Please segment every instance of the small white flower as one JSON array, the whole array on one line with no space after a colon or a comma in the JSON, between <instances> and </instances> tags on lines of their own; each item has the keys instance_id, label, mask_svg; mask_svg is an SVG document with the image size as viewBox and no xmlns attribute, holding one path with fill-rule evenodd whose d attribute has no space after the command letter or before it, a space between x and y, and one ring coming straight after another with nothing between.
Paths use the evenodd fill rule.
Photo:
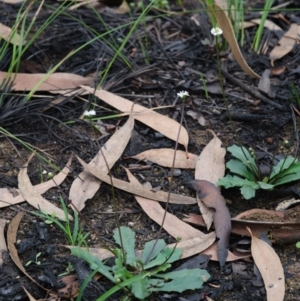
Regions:
<instances>
[{"instance_id":1,"label":"small white flower","mask_svg":"<svg viewBox=\"0 0 300 301\"><path fill-rule=\"evenodd\" d=\"M95 110L89 110L91 111L86 111L84 112L84 116L87 116L88 117L96 115L96 114Z\"/></svg>"},{"instance_id":2,"label":"small white flower","mask_svg":"<svg viewBox=\"0 0 300 301\"><path fill-rule=\"evenodd\" d=\"M47 171L45 170L43 170L42 174L45 175L47 174Z\"/></svg>"},{"instance_id":3,"label":"small white flower","mask_svg":"<svg viewBox=\"0 0 300 301\"><path fill-rule=\"evenodd\" d=\"M211 29L211 34L215 36L222 35L223 32L222 29L217 26Z\"/></svg>"},{"instance_id":4,"label":"small white flower","mask_svg":"<svg viewBox=\"0 0 300 301\"><path fill-rule=\"evenodd\" d=\"M187 91L182 91L176 94L181 98L186 98L184 97L189 96L189 93Z\"/></svg>"}]
</instances>

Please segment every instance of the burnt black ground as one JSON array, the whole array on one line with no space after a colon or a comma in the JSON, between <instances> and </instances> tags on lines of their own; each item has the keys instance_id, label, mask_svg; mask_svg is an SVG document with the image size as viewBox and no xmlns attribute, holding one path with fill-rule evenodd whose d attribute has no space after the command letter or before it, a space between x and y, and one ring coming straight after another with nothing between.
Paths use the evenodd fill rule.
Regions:
<instances>
[{"instance_id":1,"label":"burnt black ground","mask_svg":"<svg viewBox=\"0 0 300 301\"><path fill-rule=\"evenodd\" d=\"M291 84L300 92L299 69L299 44L281 60L275 61L275 67L286 66L286 71L278 76L272 76L272 89L276 95L273 101L282 106L281 110L254 97L224 76L224 86L234 125L228 121L224 100L220 92L217 74L217 57L213 47L205 46L201 41L212 38L209 32L211 27L205 14L201 12L180 13L183 8L171 5L178 14L169 16L153 9L147 18L147 25L141 24L125 46L122 52L131 67L118 57L103 82L103 88L150 108L158 106L173 105L178 91L187 90L190 94L185 106L185 112L192 110L202 114L206 121L205 127L186 114L183 119L190 136L189 152L199 153L211 138L204 129L213 129L225 146L240 142L245 146L277 153L289 153L293 155L297 149L298 131L297 126L299 117L294 115L290 105ZM0 126L18 137L51 155L56 165L63 167L71 153L75 153L88 163L98 151L98 144L93 140L94 134L88 125L78 118L89 105L73 96L43 112L53 98L46 93L24 104L24 94L10 92L8 87L2 87L5 97L0 112ZM21 62L20 72L31 73L46 72L69 52L108 30L91 9L81 8L59 15L25 53ZM68 243L60 231L52 226L46 226L30 214L26 214L18 231L19 247L27 247L18 253L24 265L41 251L42 265L30 265L27 270L36 279L46 287L56 290L61 286L58 275L66 270L69 252L61 246ZM226 271L221 274L217 263L209 261L207 268L217 289L205 284L202 291L177 294L162 294L153 296L149 300L204 300L206 294L216 300L266 300L263 287L254 287L251 281L255 279L252 263L245 263L246 273L242 275L232 274L232 265L228 264ZM101 76L131 27L126 25L101 39L97 39L62 64L57 71L74 73L85 76L96 71L95 81L99 83ZM111 208L111 191L109 185L102 185L101 190L87 205L81 214L89 219L92 227L98 231L98 236L89 238L90 247L102 245L100 237L110 240L117 223L112 214L102 214ZM31 282L15 267L9 256L5 256L0 276L0 300L27 300L19 284L23 285L37 298L46 298L46 293ZM0 187L17 187L17 173L30 154L21 144L0 135ZM155 237L158 226L146 216L135 202L133 196L117 191L121 223L126 225L133 220L139 246ZM125 174L119 171L119 167L136 161L124 160L125 156L151 148L169 147L174 149L175 143L159 135L137 121L135 129L142 143L129 145L123 156L113 169L113 174L125 180ZM299 300L299 254L293 245L275 245L286 272L286 300ZM224 191L224 196L232 202L229 206L232 216L254 207L272 209L283 198L263 194L253 201L244 201L237 191ZM268 54L255 54L250 47L256 28L249 28L242 51L249 65L259 74L270 68ZM249 78L229 56L225 50L221 54L222 68L251 89L258 91L258 81ZM110 10L103 10L101 16L108 28L113 29L137 19L139 11L133 12L132 16L125 14L116 14ZM0 3L0 22L12 27L19 6ZM28 170L33 185L39 183L41 170L50 168L35 157ZM169 185L162 175L169 173L167 168L140 172L155 183L158 179L166 191ZM27 203L16 206L6 207L0 211L0 217L10 220L19 211L33 209ZM48 6L43 8L33 29L35 31L58 5L57 1L47 1ZM177 100L175 107L163 109L159 112L179 121L181 116L181 101ZM197 205L188 207L171 205L169 210L180 217L191 212L198 213ZM290 12L280 11L288 21L299 23L300 13L295 11L297 0L288 6ZM73 172L60 187L67 194L72 181L82 169L74 160L72 167ZM176 178L174 189L185 185L186 181L193 179L193 172L182 171L182 175ZM97 116L107 116L117 112L98 100ZM9 47L0 63L0 71L7 71L13 48ZM44 195L59 205L59 192L53 188ZM273 32L264 31L265 36L269 35L269 52L279 39ZM198 71L213 81L207 85L209 98L206 94ZM273 13L270 18L285 30L289 27ZM127 118L104 120L110 125L123 124ZM199 9L199 5L191 1L183 6L188 9ZM162 237L169 243L175 240L163 231ZM262 7L259 3L248 1L248 7ZM191 18L194 14L199 19L201 26L197 26ZM101 287L108 289L110 284L100 279ZM285 139L290 141L289 149L282 146ZM68 125L60 124L71 120L75 122ZM85 231L90 230L81 218ZM183 192L193 194L186 186ZM92 97L86 97L87 101L95 101ZM83 26L78 20L82 20L88 26ZM41 237L41 231L45 231L45 236ZM98 143L104 144L105 138ZM278 5L284 1L275 1ZM32 8L30 16L35 14Z\"/></svg>"}]
</instances>

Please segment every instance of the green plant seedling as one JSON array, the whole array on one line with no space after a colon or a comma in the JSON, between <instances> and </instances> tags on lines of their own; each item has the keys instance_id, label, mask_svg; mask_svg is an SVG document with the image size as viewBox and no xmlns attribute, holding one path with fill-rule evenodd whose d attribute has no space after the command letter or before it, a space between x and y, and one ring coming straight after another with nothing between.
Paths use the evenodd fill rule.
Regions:
<instances>
[{"instance_id":1,"label":"green plant seedling","mask_svg":"<svg viewBox=\"0 0 300 301\"><path fill-rule=\"evenodd\" d=\"M259 167L255 159L255 155L253 151L251 155L245 147L241 147L234 145L227 148L234 158L227 162L226 167L235 175L228 175L218 180L217 185L227 188L236 187L241 187L240 190L245 199L250 199L255 196L256 190L260 189L271 190L275 187L281 185L295 181L300 179L300 162L295 158L291 156L288 156L278 162L277 165L271 167L269 174L264 174Z\"/></svg>"},{"instance_id":2,"label":"green plant seedling","mask_svg":"<svg viewBox=\"0 0 300 301\"><path fill-rule=\"evenodd\" d=\"M142 253L141 258L137 257L135 251L135 234L130 228L122 226L114 232L114 239L116 243L120 245L120 236L122 237L123 249L117 248L112 250L115 256L115 264L111 267L106 265L97 257L87 251L77 247L72 249L72 254L81 258L88 262L93 270L99 272L116 285L96 300L103 301L122 288L130 291L133 296L138 299L143 300L156 291L165 291L182 292L189 289L197 289L201 288L204 282L208 280L210 276L206 270L198 269L184 269L176 271L163 273L171 267L171 263L180 259L182 250L178 248L168 248L163 239L155 240L146 243ZM80 289L81 295L84 290L84 284Z\"/></svg>"},{"instance_id":3,"label":"green plant seedling","mask_svg":"<svg viewBox=\"0 0 300 301\"><path fill-rule=\"evenodd\" d=\"M36 265L40 265L41 263L42 262L38 260L39 256L40 258L41 252L37 253L36 255L34 263L33 261L28 261L25 266L29 266L30 264L35 263Z\"/></svg>"},{"instance_id":4,"label":"green plant seedling","mask_svg":"<svg viewBox=\"0 0 300 301\"><path fill-rule=\"evenodd\" d=\"M65 272L62 273L57 276L62 277L68 275L75 270L74 269L74 268L70 262L69 262Z\"/></svg>"},{"instance_id":5,"label":"green plant seedling","mask_svg":"<svg viewBox=\"0 0 300 301\"><path fill-rule=\"evenodd\" d=\"M45 223L49 224L53 223L61 229L66 236L70 245L77 246L85 245L88 249L88 246L86 240L89 235L89 232L85 233L83 233L82 229L79 225L79 220L78 213L75 209L74 212L74 224L72 229L70 221L68 216L68 211L65 203L61 196L60 197L60 198L64 213L66 222L64 224L58 220L55 216L56 215L49 215L43 212L40 213L36 212L31 212L31 214L35 215L45 220Z\"/></svg>"}]
</instances>

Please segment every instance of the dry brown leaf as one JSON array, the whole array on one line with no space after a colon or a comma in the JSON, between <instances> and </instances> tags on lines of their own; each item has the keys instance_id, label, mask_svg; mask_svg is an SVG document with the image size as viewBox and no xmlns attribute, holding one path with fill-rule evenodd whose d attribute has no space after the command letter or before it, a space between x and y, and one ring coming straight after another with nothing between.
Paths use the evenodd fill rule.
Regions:
<instances>
[{"instance_id":1,"label":"dry brown leaf","mask_svg":"<svg viewBox=\"0 0 300 301\"><path fill-rule=\"evenodd\" d=\"M215 209L213 216L213 220L215 228L217 238L219 239L217 243L218 245L218 257L221 269L224 267L228 253L229 241L231 230L231 217L225 201L218 188L212 183L208 181L202 180L197 180L189 182L207 207Z\"/></svg>"},{"instance_id":2,"label":"dry brown leaf","mask_svg":"<svg viewBox=\"0 0 300 301\"><path fill-rule=\"evenodd\" d=\"M249 66L243 57L238 44L235 37L234 31L232 27L231 23L228 17L227 12L226 4L224 4L224 1L219 0L215 0L214 9L214 13L217 20L217 23L219 27L223 30L223 34L230 47L233 54L237 62L244 72L248 74L250 77L259 79L261 77L253 71Z\"/></svg>"},{"instance_id":3,"label":"dry brown leaf","mask_svg":"<svg viewBox=\"0 0 300 301\"><path fill-rule=\"evenodd\" d=\"M12 38L12 32L13 32L11 28L1 23L0 24L0 39L5 39L3 40L9 41L9 43L19 46L19 45L23 45L27 42L23 40L22 44L21 41L20 35L19 35L16 33L15 33Z\"/></svg>"},{"instance_id":4,"label":"dry brown leaf","mask_svg":"<svg viewBox=\"0 0 300 301\"><path fill-rule=\"evenodd\" d=\"M11 258L17 266L29 279L42 288L47 291L48 290L44 288L38 283L27 273L20 260L18 256L18 252L15 246L17 234L17 232L20 222L24 216L24 212L19 212L11 221L8 227L7 234L7 243Z\"/></svg>"},{"instance_id":5,"label":"dry brown leaf","mask_svg":"<svg viewBox=\"0 0 300 301\"><path fill-rule=\"evenodd\" d=\"M30 158L27 163L26 167L20 169L20 171L18 175L18 186L21 193L26 201L31 205L37 209L40 210L45 213L50 215L55 214L55 217L61 219L61 220L65 220L66 218L63 210L57 207L56 206L45 199L35 190L31 183L27 173L27 166L31 158ZM68 219L73 220L73 218L70 214Z\"/></svg>"},{"instance_id":6,"label":"dry brown leaf","mask_svg":"<svg viewBox=\"0 0 300 301\"><path fill-rule=\"evenodd\" d=\"M172 149L163 148L161 149L151 149L130 157L131 158L141 161L150 161L159 165L160 166L168 167L172 167L173 166L173 162L174 150ZM198 157L198 156L191 153L187 153L183 151L177 150L176 153L176 157L175 161L174 168L191 169L195 168Z\"/></svg>"},{"instance_id":7,"label":"dry brown leaf","mask_svg":"<svg viewBox=\"0 0 300 301\"><path fill-rule=\"evenodd\" d=\"M188 144L189 138L188 134L185 128L181 126L180 134L178 138L178 132L180 127L179 123L172 119L140 105L135 105L133 109L135 119L143 123L164 135L165 136L174 141L177 141L177 137L179 143L185 146L186 150ZM96 90L87 86L80 86L84 89L90 93L95 95L108 104L119 110L123 112L130 112L133 102L121 97L114 94L101 89Z\"/></svg>"},{"instance_id":8,"label":"dry brown leaf","mask_svg":"<svg viewBox=\"0 0 300 301\"><path fill-rule=\"evenodd\" d=\"M259 81L259 87L258 85L259 90L260 90L265 93L271 98L273 98L275 97L275 93L273 89L271 89L270 72L269 68L268 70L267 68L263 73Z\"/></svg>"},{"instance_id":9,"label":"dry brown leaf","mask_svg":"<svg viewBox=\"0 0 300 301\"><path fill-rule=\"evenodd\" d=\"M113 183L113 186L119 189L126 191L130 193L157 201L166 202L168 197L168 193L161 191L156 192L152 192L142 187L137 187L133 184L117 179L113 177L112 179ZM83 160L76 156L81 165L92 174L99 179L104 182L110 185L111 184L111 180L109 176L86 164ZM195 204L197 199L193 198L171 193L170 196L170 203L181 204Z\"/></svg>"},{"instance_id":10,"label":"dry brown leaf","mask_svg":"<svg viewBox=\"0 0 300 301\"><path fill-rule=\"evenodd\" d=\"M300 240L300 222L284 222L284 215L289 211L279 212L274 210L256 209L253 209L246 211L235 217L231 219L232 230L231 231L232 233L243 236L249 236L249 233L245 227L249 227L254 235L259 236L263 232L268 233L272 233L272 241L279 244L290 243L294 243ZM183 219L183 221L197 225L205 227L206 225L204 220L202 216L190 213L188 217ZM270 220L268 221L250 220L252 215L256 220L260 216L264 216L264 218ZM273 221L278 219L283 221L281 222Z\"/></svg>"},{"instance_id":11,"label":"dry brown leaf","mask_svg":"<svg viewBox=\"0 0 300 301\"><path fill-rule=\"evenodd\" d=\"M221 147L222 142L215 134L212 130L208 130L214 137L205 147L202 151L198 159L196 164L195 177L196 180L204 180L209 181L215 184L218 180L224 176L225 172L225 159L224 159L226 152L225 148Z\"/></svg>"},{"instance_id":12,"label":"dry brown leaf","mask_svg":"<svg viewBox=\"0 0 300 301\"><path fill-rule=\"evenodd\" d=\"M187 115L192 117L193 119L198 121L200 125L205 126L206 126L207 122L205 118L201 112L199 112L192 110L188 110L186 113Z\"/></svg>"},{"instance_id":13,"label":"dry brown leaf","mask_svg":"<svg viewBox=\"0 0 300 301\"><path fill-rule=\"evenodd\" d=\"M264 285L267 293L267 301L280 301L284 300L285 290L285 278L283 269L282 265L278 256L272 247L268 244L262 240L253 235L252 234L250 229L248 227L248 230L251 235L251 253L256 265L259 270L264 281Z\"/></svg>"},{"instance_id":14,"label":"dry brown leaf","mask_svg":"<svg viewBox=\"0 0 300 301\"><path fill-rule=\"evenodd\" d=\"M264 28L265 27L272 31L276 31L280 32L281 31L282 33L283 29L273 22L269 20L265 20L264 24ZM248 22L252 23L251 22L255 24L260 25L261 21L261 19L253 19Z\"/></svg>"},{"instance_id":15,"label":"dry brown leaf","mask_svg":"<svg viewBox=\"0 0 300 301\"><path fill-rule=\"evenodd\" d=\"M225 156L226 152L225 148L221 147L222 143L220 139L216 136L214 132L210 130L208 130L213 136L213 138L205 147L202 151L197 161L195 171L195 180L205 180L211 182L215 184L218 180L218 179L223 177L225 173ZM206 223L207 229L210 229L213 219L214 210L208 208L197 196L197 200L200 211Z\"/></svg>"},{"instance_id":16,"label":"dry brown leaf","mask_svg":"<svg viewBox=\"0 0 300 301\"><path fill-rule=\"evenodd\" d=\"M72 161L72 157L70 157L67 163L67 164L61 172L53 177L53 179L47 181L34 186L33 186L35 191L39 194L43 194L44 193L51 188L55 187L63 182L70 170L71 163ZM14 194L9 189L5 188L0 188L0 208L23 202L25 201L24 197L18 192L20 191L16 189L17 194L14 197Z\"/></svg>"},{"instance_id":17,"label":"dry brown leaf","mask_svg":"<svg viewBox=\"0 0 300 301\"><path fill-rule=\"evenodd\" d=\"M23 289L28 297L30 301L38 301L26 290L27 289L23 286L22 285Z\"/></svg>"},{"instance_id":18,"label":"dry brown leaf","mask_svg":"<svg viewBox=\"0 0 300 301\"><path fill-rule=\"evenodd\" d=\"M132 115L131 115L125 124L117 131L116 131L100 150L88 165L94 168L97 168L98 171L106 174L110 171L107 170L107 164L111 169L115 162L120 158L130 139L131 135L134 125L134 119ZM85 203L87 199L91 199L95 194L100 187L101 181L90 174L88 171L85 170L79 174L79 175L73 182L70 190L69 197L76 210L81 211L85 207Z\"/></svg>"},{"instance_id":19,"label":"dry brown leaf","mask_svg":"<svg viewBox=\"0 0 300 301\"><path fill-rule=\"evenodd\" d=\"M77 297L80 287L78 280L78 276L76 275L68 275L61 278L60 281L61 282L65 284L65 286L58 289L58 295L64 297L64 299L72 299ZM55 297L56 295L57 294L50 293L50 296ZM47 300L44 301L48 301L48 298ZM59 300L56 301L60 301L60 298Z\"/></svg>"},{"instance_id":20,"label":"dry brown leaf","mask_svg":"<svg viewBox=\"0 0 300 301\"><path fill-rule=\"evenodd\" d=\"M184 240L189 239L196 237L205 237L206 235L202 232L187 224L172 214L167 212L163 227L169 234L175 238L180 237ZM135 196L135 198L142 208L147 215L158 224L161 225L165 211L162 207L158 202L143 198L144 197ZM132 174L128 169L125 169L130 182L137 186L142 186L136 178Z\"/></svg>"},{"instance_id":21,"label":"dry brown leaf","mask_svg":"<svg viewBox=\"0 0 300 301\"><path fill-rule=\"evenodd\" d=\"M12 88L13 90L22 91L30 91L37 87L36 91L54 91L64 89L72 89L84 84L92 84L93 80L91 77L83 77L75 74L67 73L58 73L48 74L36 73L38 74L13 73L9 74L5 72L0 71L0 82L4 82L10 79L14 84Z\"/></svg>"},{"instance_id":22,"label":"dry brown leaf","mask_svg":"<svg viewBox=\"0 0 300 301\"><path fill-rule=\"evenodd\" d=\"M271 61L274 61L281 58L287 54L293 49L297 39L298 39L298 26L296 23L292 23L294 24L291 24L290 28L278 42L279 46L275 46L272 51L271 51L269 56Z\"/></svg>"},{"instance_id":23,"label":"dry brown leaf","mask_svg":"<svg viewBox=\"0 0 300 301\"><path fill-rule=\"evenodd\" d=\"M5 240L4 231L6 224L6 220L4 219L0 219L0 268L2 267L3 261L3 252L6 251L7 251L6 241Z\"/></svg>"}]
</instances>

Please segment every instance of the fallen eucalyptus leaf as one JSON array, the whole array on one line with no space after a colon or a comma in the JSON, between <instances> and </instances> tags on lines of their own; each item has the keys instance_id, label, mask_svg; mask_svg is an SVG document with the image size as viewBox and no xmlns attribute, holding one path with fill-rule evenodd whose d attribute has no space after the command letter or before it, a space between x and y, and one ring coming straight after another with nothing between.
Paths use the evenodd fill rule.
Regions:
<instances>
[{"instance_id":1,"label":"fallen eucalyptus leaf","mask_svg":"<svg viewBox=\"0 0 300 301\"><path fill-rule=\"evenodd\" d=\"M199 196L207 207L216 209L213 215L213 219L217 238L219 239L217 243L218 245L218 259L222 270L226 261L228 255L229 239L231 231L231 217L225 201L219 190L213 183L203 180L197 180L189 182L196 191Z\"/></svg>"},{"instance_id":2,"label":"fallen eucalyptus leaf","mask_svg":"<svg viewBox=\"0 0 300 301\"><path fill-rule=\"evenodd\" d=\"M253 235L252 236L251 229L247 228L251 236L252 241L251 246L251 252L256 265L259 270L264 281L264 285L267 293L267 301L280 301L284 300L285 290L285 278L283 268L279 258L272 247L267 243Z\"/></svg>"}]
</instances>

